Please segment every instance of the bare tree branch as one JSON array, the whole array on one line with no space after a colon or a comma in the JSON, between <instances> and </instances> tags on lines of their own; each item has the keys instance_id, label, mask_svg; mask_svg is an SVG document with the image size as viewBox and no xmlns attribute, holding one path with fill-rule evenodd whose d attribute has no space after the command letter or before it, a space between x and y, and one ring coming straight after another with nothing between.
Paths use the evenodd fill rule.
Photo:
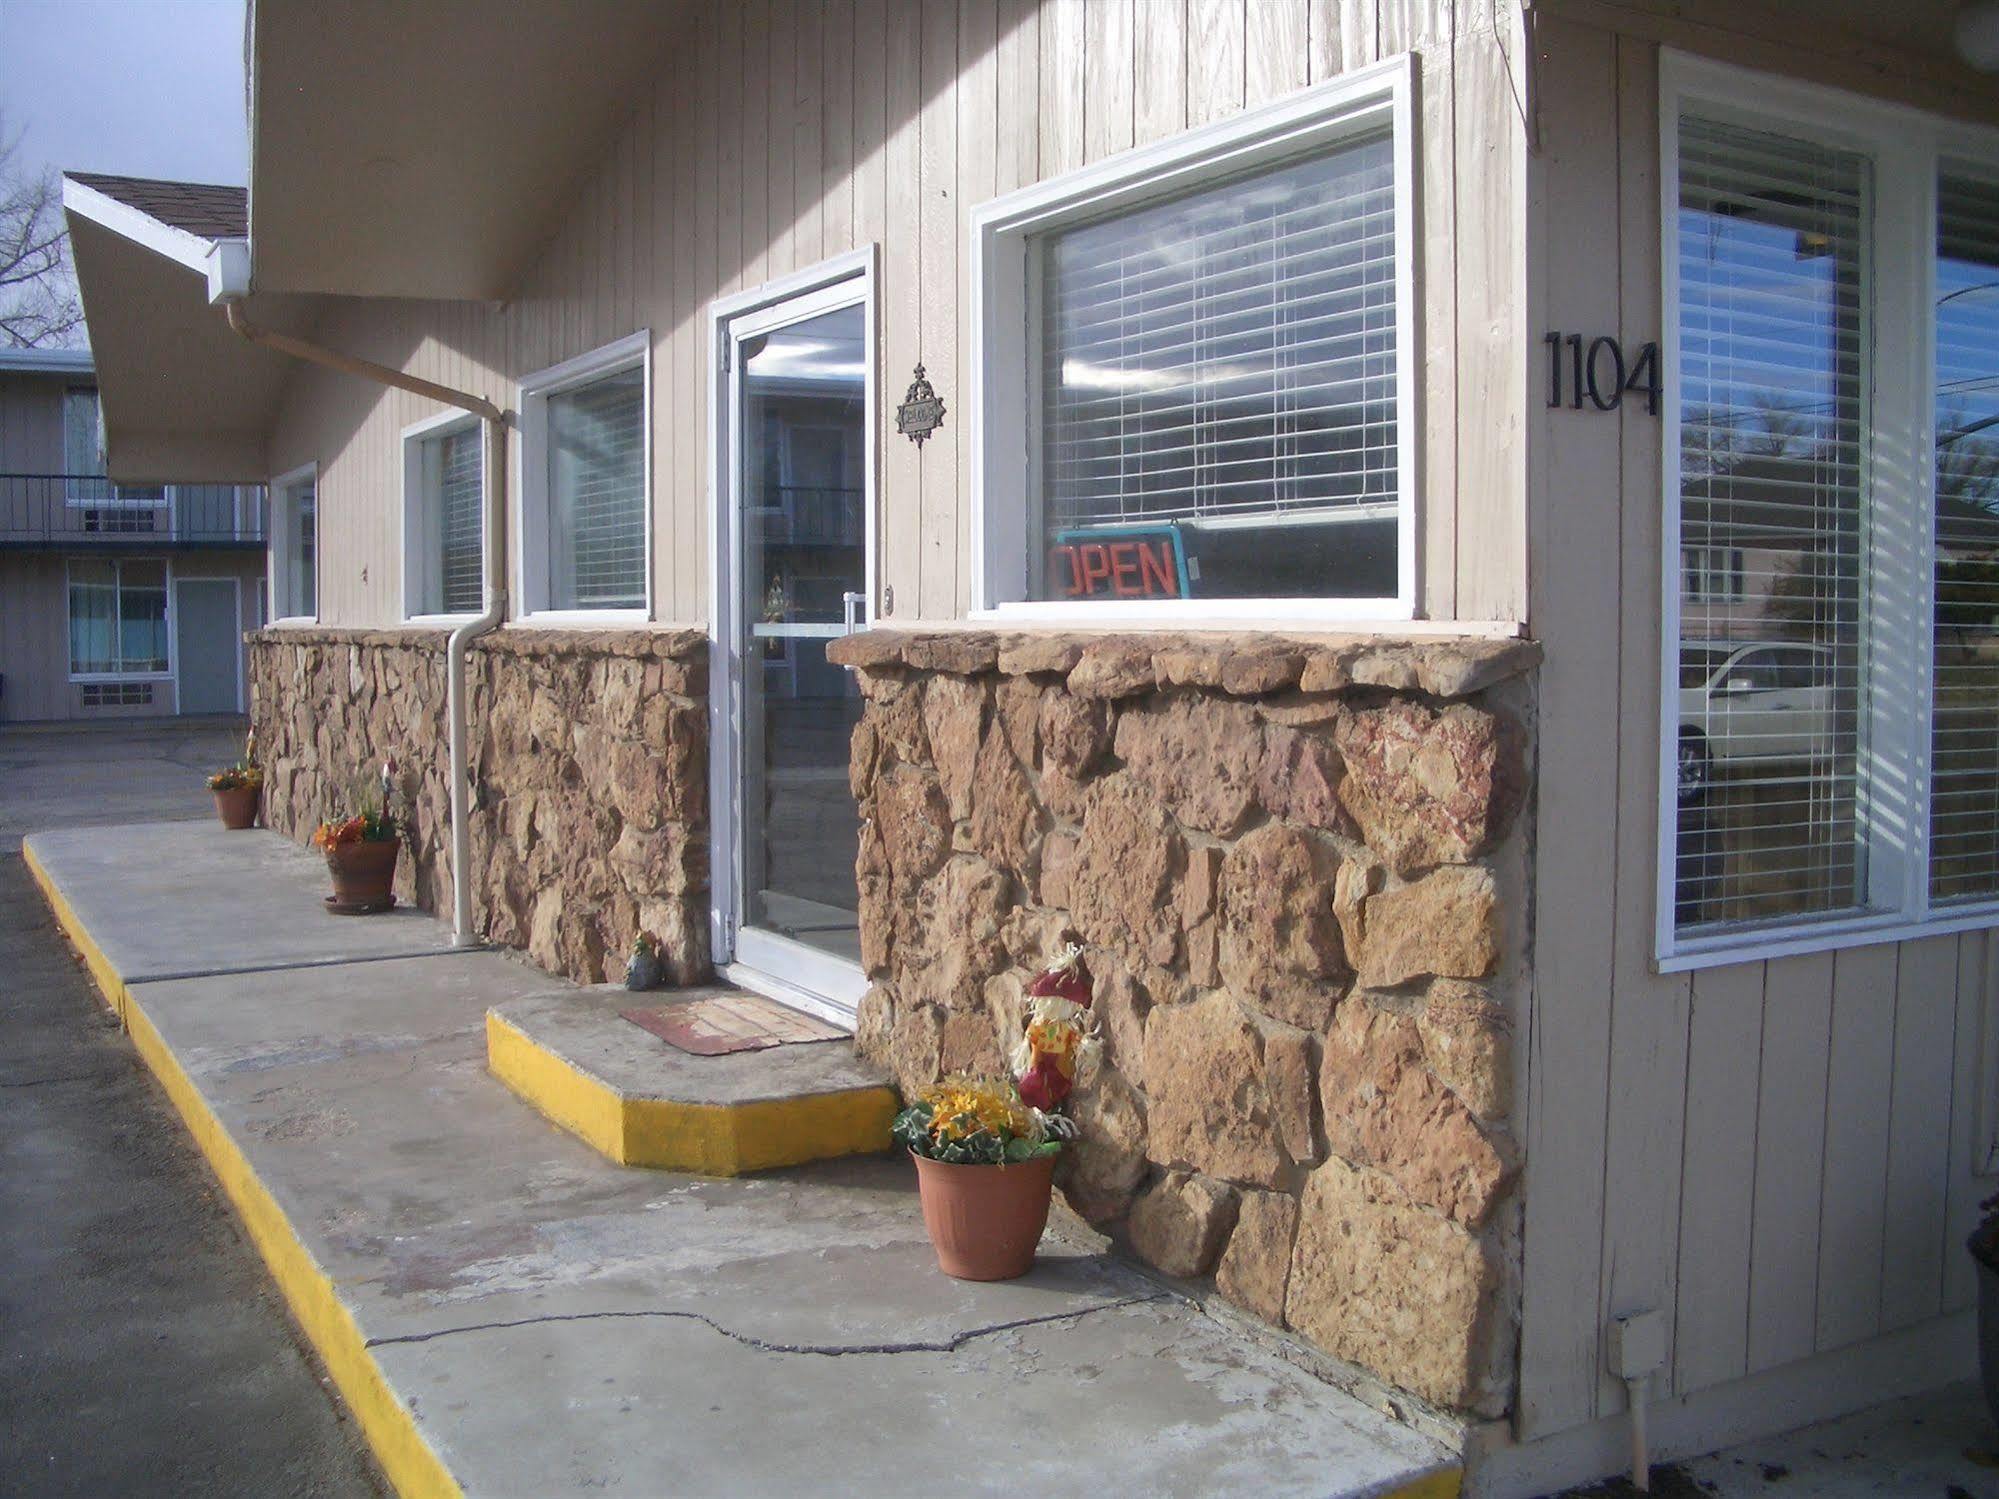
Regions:
<instances>
[{"instance_id":1,"label":"bare tree branch","mask_svg":"<svg viewBox=\"0 0 1999 1499\"><path fill-rule=\"evenodd\" d=\"M19 132L9 133L0 114L0 347L63 347L82 343L83 314L70 259L68 239L62 215L59 180L53 170L31 175L21 163Z\"/></svg>"}]
</instances>

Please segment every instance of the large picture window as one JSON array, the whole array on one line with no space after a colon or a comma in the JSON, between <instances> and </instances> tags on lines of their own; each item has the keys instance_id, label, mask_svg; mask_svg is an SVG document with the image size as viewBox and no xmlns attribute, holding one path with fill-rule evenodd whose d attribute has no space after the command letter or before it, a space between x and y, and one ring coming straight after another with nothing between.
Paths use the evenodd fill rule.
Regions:
<instances>
[{"instance_id":1,"label":"large picture window","mask_svg":"<svg viewBox=\"0 0 1999 1499\"><path fill-rule=\"evenodd\" d=\"M155 559L75 559L68 565L68 608L70 673L73 678L165 676L170 670L166 562Z\"/></svg>"},{"instance_id":2,"label":"large picture window","mask_svg":"<svg viewBox=\"0 0 1999 1499\"><path fill-rule=\"evenodd\" d=\"M641 333L523 381L525 476L521 573L527 614L643 615L647 608L649 577L646 334Z\"/></svg>"},{"instance_id":3,"label":"large picture window","mask_svg":"<svg viewBox=\"0 0 1999 1499\"><path fill-rule=\"evenodd\" d=\"M1673 199L1667 230L1673 381L1668 455L1669 579L1660 951L1668 967L1826 945L1967 918L1999 897L1999 171L1972 163L1985 145L1916 115L1673 57L1663 67Z\"/></svg>"},{"instance_id":4,"label":"large picture window","mask_svg":"<svg viewBox=\"0 0 1999 1499\"><path fill-rule=\"evenodd\" d=\"M404 522L405 614L411 618L476 615L484 608L483 559L484 431L478 419L452 414L405 430Z\"/></svg>"},{"instance_id":5,"label":"large picture window","mask_svg":"<svg viewBox=\"0 0 1999 1499\"><path fill-rule=\"evenodd\" d=\"M980 606L1018 614L1153 615L1396 617L1413 613L1411 262L1406 65L1396 62L1003 198L974 215L981 297L976 349Z\"/></svg>"}]
</instances>

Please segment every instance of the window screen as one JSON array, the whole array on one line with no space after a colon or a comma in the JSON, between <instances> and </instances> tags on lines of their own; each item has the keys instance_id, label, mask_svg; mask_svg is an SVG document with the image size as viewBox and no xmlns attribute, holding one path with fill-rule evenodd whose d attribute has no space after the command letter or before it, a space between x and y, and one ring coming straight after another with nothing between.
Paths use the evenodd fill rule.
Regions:
<instances>
[{"instance_id":1,"label":"window screen","mask_svg":"<svg viewBox=\"0 0 1999 1499\"><path fill-rule=\"evenodd\" d=\"M547 397L549 527L549 607L553 609L640 609L646 604L643 368L633 367Z\"/></svg>"},{"instance_id":2,"label":"window screen","mask_svg":"<svg viewBox=\"0 0 1999 1499\"><path fill-rule=\"evenodd\" d=\"M1675 905L1678 928L1692 929L1850 910L1862 902L1865 869L1856 811L1859 797L1869 381L1862 327L1869 174L1865 158L1800 139L1687 118L1681 121L1678 237L1681 427L1681 538L1690 572L1681 595ZM1709 564L1726 558L1725 579Z\"/></svg>"},{"instance_id":3,"label":"window screen","mask_svg":"<svg viewBox=\"0 0 1999 1499\"><path fill-rule=\"evenodd\" d=\"M1303 161L1048 236L1039 244L1040 520L1036 598L1289 597L1394 598L1397 588L1397 384L1394 171L1390 136L1380 132Z\"/></svg>"},{"instance_id":4,"label":"window screen","mask_svg":"<svg viewBox=\"0 0 1999 1499\"><path fill-rule=\"evenodd\" d=\"M1999 896L1999 185L1946 171L1938 185L1935 405L1936 444L1931 836L1931 896L1939 902Z\"/></svg>"},{"instance_id":5,"label":"window screen","mask_svg":"<svg viewBox=\"0 0 1999 1499\"><path fill-rule=\"evenodd\" d=\"M413 612L427 614L477 613L484 605L482 566L482 429L474 424L421 439L419 469L422 532L416 546L423 570Z\"/></svg>"},{"instance_id":6,"label":"window screen","mask_svg":"<svg viewBox=\"0 0 1999 1499\"><path fill-rule=\"evenodd\" d=\"M274 502L273 547L273 586L275 614L279 618L316 618L316 480L309 478L281 486Z\"/></svg>"}]
</instances>

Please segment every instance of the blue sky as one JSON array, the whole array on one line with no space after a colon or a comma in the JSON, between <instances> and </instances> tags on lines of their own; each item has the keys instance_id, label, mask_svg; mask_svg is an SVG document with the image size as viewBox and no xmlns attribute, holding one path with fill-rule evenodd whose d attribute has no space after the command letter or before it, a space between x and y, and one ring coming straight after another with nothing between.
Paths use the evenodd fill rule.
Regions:
<instances>
[{"instance_id":1,"label":"blue sky","mask_svg":"<svg viewBox=\"0 0 1999 1499\"><path fill-rule=\"evenodd\" d=\"M241 184L247 180L247 143L244 123L243 0L0 0L0 106L9 133L21 133L21 166Z\"/></svg>"}]
</instances>

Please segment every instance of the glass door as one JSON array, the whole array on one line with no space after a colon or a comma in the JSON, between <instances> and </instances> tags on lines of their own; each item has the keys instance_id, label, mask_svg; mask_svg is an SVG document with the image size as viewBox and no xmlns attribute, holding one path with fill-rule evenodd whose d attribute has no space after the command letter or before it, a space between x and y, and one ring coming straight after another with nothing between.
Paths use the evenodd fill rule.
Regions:
<instances>
[{"instance_id":1,"label":"glass door","mask_svg":"<svg viewBox=\"0 0 1999 1499\"><path fill-rule=\"evenodd\" d=\"M860 819L847 782L850 742L862 705L852 674L826 660L829 642L865 624L869 584L869 412L870 328L863 280L856 278L727 320L724 331L730 427L726 642L730 819L727 872L715 870L730 977L847 1020L863 994L855 870Z\"/></svg>"}]
</instances>

